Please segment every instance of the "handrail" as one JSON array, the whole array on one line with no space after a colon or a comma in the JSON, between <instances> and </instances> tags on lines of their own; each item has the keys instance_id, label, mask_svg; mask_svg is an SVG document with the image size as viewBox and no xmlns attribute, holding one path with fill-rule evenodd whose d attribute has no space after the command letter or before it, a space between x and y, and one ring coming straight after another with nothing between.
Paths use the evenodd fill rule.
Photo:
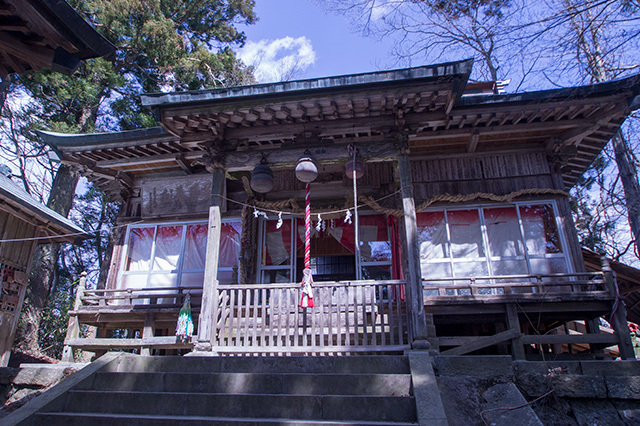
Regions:
<instances>
[{"instance_id":1,"label":"handrail","mask_svg":"<svg viewBox=\"0 0 640 426\"><path fill-rule=\"evenodd\" d=\"M463 277L454 277L422 279L423 282L459 281L470 281L493 280L519 279L544 278L567 278L585 276L589 277L597 275L602 277L604 281L604 273L600 271L595 272L560 273L552 274L541 274L519 275L501 275L485 276Z\"/></svg>"},{"instance_id":2,"label":"handrail","mask_svg":"<svg viewBox=\"0 0 640 426\"><path fill-rule=\"evenodd\" d=\"M375 285L400 285L405 284L405 280L350 280L348 281L326 281L314 282L313 287L316 288L341 287L368 286ZM218 289L230 290L239 289L277 289L298 288L302 287L300 283L280 283L258 284L250 283L252 284L218 284Z\"/></svg>"},{"instance_id":3,"label":"handrail","mask_svg":"<svg viewBox=\"0 0 640 426\"><path fill-rule=\"evenodd\" d=\"M435 300L435 298L486 297L498 294L510 295L510 297L521 297L523 293L542 294L551 293L599 296L611 293L604 272L580 272L573 273L490 276L435 278L422 280L423 297L427 300Z\"/></svg>"}]
</instances>

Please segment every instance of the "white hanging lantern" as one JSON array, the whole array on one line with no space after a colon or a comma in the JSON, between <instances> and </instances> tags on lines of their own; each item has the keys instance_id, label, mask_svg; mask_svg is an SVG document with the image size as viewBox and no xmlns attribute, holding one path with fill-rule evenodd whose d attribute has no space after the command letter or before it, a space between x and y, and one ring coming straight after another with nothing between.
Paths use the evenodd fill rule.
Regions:
<instances>
[{"instance_id":1,"label":"white hanging lantern","mask_svg":"<svg viewBox=\"0 0 640 426\"><path fill-rule=\"evenodd\" d=\"M316 179L318 174L318 170L316 162L308 149L299 159L295 169L296 178L303 182L309 183Z\"/></svg>"}]
</instances>

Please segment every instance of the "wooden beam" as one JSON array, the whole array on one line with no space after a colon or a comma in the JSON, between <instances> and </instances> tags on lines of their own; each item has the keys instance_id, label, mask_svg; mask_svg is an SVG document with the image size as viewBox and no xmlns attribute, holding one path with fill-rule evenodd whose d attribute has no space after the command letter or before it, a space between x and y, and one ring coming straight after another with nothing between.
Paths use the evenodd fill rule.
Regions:
<instances>
[{"instance_id":1,"label":"wooden beam","mask_svg":"<svg viewBox=\"0 0 640 426\"><path fill-rule=\"evenodd\" d=\"M29 24L33 31L49 39L55 44L59 45L68 52L73 54L78 52L78 48L63 35L59 31L48 19L41 14L41 12L28 1L20 0L5 0L5 2L10 4L21 18L29 20Z\"/></svg>"},{"instance_id":2,"label":"wooden beam","mask_svg":"<svg viewBox=\"0 0 640 426\"><path fill-rule=\"evenodd\" d=\"M556 334L554 335L549 334L545 335L525 335L521 337L522 344L551 344L602 344L617 345L619 341L618 337L614 334Z\"/></svg>"},{"instance_id":3,"label":"wooden beam","mask_svg":"<svg viewBox=\"0 0 640 426\"><path fill-rule=\"evenodd\" d=\"M463 345L441 352L441 355L463 355L480 349L498 344L508 340L512 340L521 336L520 332L513 330L509 330L490 336L479 337L472 341Z\"/></svg>"},{"instance_id":4,"label":"wooden beam","mask_svg":"<svg viewBox=\"0 0 640 426\"><path fill-rule=\"evenodd\" d=\"M66 339L64 343L67 346L88 350L105 349L127 349L144 348L169 349L192 348L194 344L181 342L176 336L157 336L159 337L141 338L126 338L122 339L112 338L82 338Z\"/></svg>"},{"instance_id":5,"label":"wooden beam","mask_svg":"<svg viewBox=\"0 0 640 426\"><path fill-rule=\"evenodd\" d=\"M0 48L9 54L29 64L34 68L51 67L54 56L54 51L48 47L30 46L26 45L18 38L4 32L0 32Z\"/></svg>"},{"instance_id":6,"label":"wooden beam","mask_svg":"<svg viewBox=\"0 0 640 426\"><path fill-rule=\"evenodd\" d=\"M420 263L417 224L410 165L408 154L402 153L397 156L403 205L405 237L407 248L408 268L407 275L407 304L410 322L412 345L413 349L425 349L429 346L427 336L426 315L422 298L423 293L422 286L421 265Z\"/></svg>"},{"instance_id":7,"label":"wooden beam","mask_svg":"<svg viewBox=\"0 0 640 426\"><path fill-rule=\"evenodd\" d=\"M142 336L143 340L148 340L154 337L155 319L153 313L146 313L145 317ZM150 356L151 352L149 347L143 347L141 350L141 356Z\"/></svg>"},{"instance_id":8,"label":"wooden beam","mask_svg":"<svg viewBox=\"0 0 640 426\"><path fill-rule=\"evenodd\" d=\"M470 153L474 153L477 147L480 138L479 131L478 129L475 129L472 133L467 145L467 152Z\"/></svg>"},{"instance_id":9,"label":"wooden beam","mask_svg":"<svg viewBox=\"0 0 640 426\"><path fill-rule=\"evenodd\" d=\"M175 156L175 159L178 165L188 174L192 174L193 170L190 165L186 160L184 154L180 154Z\"/></svg>"},{"instance_id":10,"label":"wooden beam","mask_svg":"<svg viewBox=\"0 0 640 426\"><path fill-rule=\"evenodd\" d=\"M432 131L420 132L412 137L412 141L417 140L422 141L443 139L448 138L471 137L475 129L478 129L480 135L498 135L511 133L560 130L592 125L593 121L583 120L577 120L569 121L565 121L550 123L535 123L499 126L491 126L478 128L448 129L450 130Z\"/></svg>"},{"instance_id":11,"label":"wooden beam","mask_svg":"<svg viewBox=\"0 0 640 426\"><path fill-rule=\"evenodd\" d=\"M309 149L318 163L333 163L346 160L349 155L345 145L328 146L311 148L297 148L293 146L290 148L281 148L272 151L266 150L259 151L255 150L228 153L225 162L225 167L228 172L240 171L249 171L259 164L263 153L267 156L267 160L270 167L274 168L285 167L295 164L306 149ZM357 147L362 158L367 161L382 161L395 159L396 154L396 150L392 142L374 142L370 143L358 143Z\"/></svg>"},{"instance_id":12,"label":"wooden beam","mask_svg":"<svg viewBox=\"0 0 640 426\"><path fill-rule=\"evenodd\" d=\"M318 132L319 136L338 134L390 129L396 126L394 115L381 115L383 116L318 121L309 123L299 123L245 127L228 128L224 136L228 139L279 139L292 137L306 131ZM425 123L444 122L448 119L442 111L436 112L407 114L404 116L405 124L410 127L416 127Z\"/></svg>"}]
</instances>

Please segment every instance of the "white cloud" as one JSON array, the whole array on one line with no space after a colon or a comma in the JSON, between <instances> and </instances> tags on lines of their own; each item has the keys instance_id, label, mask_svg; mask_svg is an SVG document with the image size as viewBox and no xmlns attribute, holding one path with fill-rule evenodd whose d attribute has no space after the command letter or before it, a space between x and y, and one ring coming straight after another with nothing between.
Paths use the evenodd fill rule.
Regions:
<instances>
[{"instance_id":1,"label":"white cloud","mask_svg":"<svg viewBox=\"0 0 640 426\"><path fill-rule=\"evenodd\" d=\"M378 21L385 18L392 10L394 7L394 5L388 2L384 1L382 2L375 2L371 7L371 15L370 17L371 21Z\"/></svg>"},{"instance_id":2,"label":"white cloud","mask_svg":"<svg viewBox=\"0 0 640 426\"><path fill-rule=\"evenodd\" d=\"M291 80L314 64L316 59L316 55L310 40L303 36L298 38L286 37L274 40L261 40L257 42L248 41L244 47L238 51L239 58L246 64L255 68L255 76L258 81L263 83L268 82L284 81Z\"/></svg>"}]
</instances>

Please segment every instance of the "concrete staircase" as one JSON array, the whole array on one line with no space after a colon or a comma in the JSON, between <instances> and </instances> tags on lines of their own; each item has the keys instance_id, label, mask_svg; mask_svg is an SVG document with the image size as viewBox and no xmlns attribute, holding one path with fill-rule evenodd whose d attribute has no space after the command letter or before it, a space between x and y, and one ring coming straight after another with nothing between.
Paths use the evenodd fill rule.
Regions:
<instances>
[{"instance_id":1,"label":"concrete staircase","mask_svg":"<svg viewBox=\"0 0 640 426\"><path fill-rule=\"evenodd\" d=\"M415 399L412 393L412 384L408 356L292 357L157 357L121 356L67 390L55 405L36 412L27 421L16 424L59 425L69 426L80 425L208 425L404 425L417 424Z\"/></svg>"}]
</instances>

